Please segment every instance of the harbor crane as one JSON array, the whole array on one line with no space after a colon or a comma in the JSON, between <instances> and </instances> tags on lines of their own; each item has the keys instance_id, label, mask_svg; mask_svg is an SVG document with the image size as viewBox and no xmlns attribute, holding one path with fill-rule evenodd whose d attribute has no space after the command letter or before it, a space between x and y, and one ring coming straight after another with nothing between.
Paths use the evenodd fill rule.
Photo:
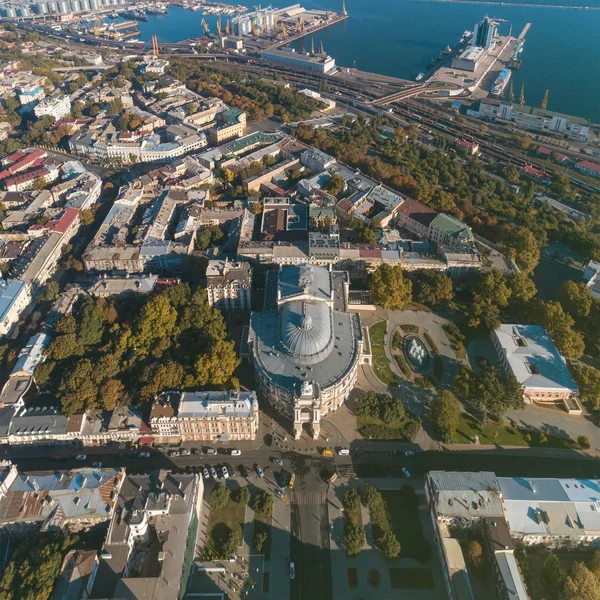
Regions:
<instances>
[{"instance_id":1,"label":"harbor crane","mask_svg":"<svg viewBox=\"0 0 600 600\"><path fill-rule=\"evenodd\" d=\"M283 21L280 23L281 27L281 32L283 36L283 38L287 38L287 31L285 25L285 24Z\"/></svg>"},{"instance_id":2,"label":"harbor crane","mask_svg":"<svg viewBox=\"0 0 600 600\"><path fill-rule=\"evenodd\" d=\"M221 17L220 15L216 22L217 33L219 37L222 37L222 26Z\"/></svg>"},{"instance_id":3,"label":"harbor crane","mask_svg":"<svg viewBox=\"0 0 600 600\"><path fill-rule=\"evenodd\" d=\"M94 22L94 26L93 31L95 36L99 38L100 32L100 28L103 24L103 20L99 17L97 17Z\"/></svg>"},{"instance_id":4,"label":"harbor crane","mask_svg":"<svg viewBox=\"0 0 600 600\"><path fill-rule=\"evenodd\" d=\"M230 23L229 19L227 19L225 29L225 33L226 35L230 35Z\"/></svg>"},{"instance_id":5,"label":"harbor crane","mask_svg":"<svg viewBox=\"0 0 600 600\"><path fill-rule=\"evenodd\" d=\"M205 19L203 18L202 17L201 24L201 25L204 31L205 35L208 35L210 31L209 28L209 27Z\"/></svg>"},{"instance_id":6,"label":"harbor crane","mask_svg":"<svg viewBox=\"0 0 600 600\"><path fill-rule=\"evenodd\" d=\"M254 36L258 36L258 29L255 21L253 21L251 26L252 28L252 32Z\"/></svg>"}]
</instances>

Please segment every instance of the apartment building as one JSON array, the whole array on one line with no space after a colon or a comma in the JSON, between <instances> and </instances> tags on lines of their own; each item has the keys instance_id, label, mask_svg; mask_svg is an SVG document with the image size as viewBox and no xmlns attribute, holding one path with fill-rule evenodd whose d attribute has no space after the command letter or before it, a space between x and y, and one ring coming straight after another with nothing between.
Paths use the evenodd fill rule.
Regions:
<instances>
[{"instance_id":1,"label":"apartment building","mask_svg":"<svg viewBox=\"0 0 600 600\"><path fill-rule=\"evenodd\" d=\"M54 95L42 99L34 108L34 113L37 118L41 118L43 116L50 116L58 120L68 115L71 110L71 103L68 96L58 95Z\"/></svg>"},{"instance_id":2,"label":"apartment building","mask_svg":"<svg viewBox=\"0 0 600 600\"><path fill-rule=\"evenodd\" d=\"M206 286L209 304L227 312L249 312L251 308L251 297L252 269L248 262L231 262L227 260L213 260L209 261L206 272Z\"/></svg>"},{"instance_id":3,"label":"apartment building","mask_svg":"<svg viewBox=\"0 0 600 600\"><path fill-rule=\"evenodd\" d=\"M182 392L178 410L178 417L182 441L218 441L255 440L258 431L259 417L258 401L255 392L229 391L220 391L216 392Z\"/></svg>"}]
</instances>

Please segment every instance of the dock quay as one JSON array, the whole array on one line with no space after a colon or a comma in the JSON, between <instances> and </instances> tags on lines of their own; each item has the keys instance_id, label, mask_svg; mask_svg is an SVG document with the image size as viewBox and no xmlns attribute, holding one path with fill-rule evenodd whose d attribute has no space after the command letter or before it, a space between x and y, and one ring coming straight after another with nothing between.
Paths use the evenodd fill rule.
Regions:
<instances>
[{"instance_id":1,"label":"dock quay","mask_svg":"<svg viewBox=\"0 0 600 600\"><path fill-rule=\"evenodd\" d=\"M292 42L303 38L316 32L341 22L347 19L348 15L339 14L332 18L328 21L312 27L308 27L304 30L298 33L280 40L273 44L268 46L268 48L273 49L278 48Z\"/></svg>"},{"instance_id":2,"label":"dock quay","mask_svg":"<svg viewBox=\"0 0 600 600\"><path fill-rule=\"evenodd\" d=\"M527 23L519 35L517 39L518 41L524 40L528 32L532 25L532 23Z\"/></svg>"}]
</instances>

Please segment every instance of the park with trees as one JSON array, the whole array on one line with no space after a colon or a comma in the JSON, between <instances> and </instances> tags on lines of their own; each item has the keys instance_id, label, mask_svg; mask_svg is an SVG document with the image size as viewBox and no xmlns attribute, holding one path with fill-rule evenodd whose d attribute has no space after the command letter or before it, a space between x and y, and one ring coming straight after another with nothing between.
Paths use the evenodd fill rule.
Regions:
<instances>
[{"instance_id":1,"label":"park with trees","mask_svg":"<svg viewBox=\"0 0 600 600\"><path fill-rule=\"evenodd\" d=\"M66 415L94 408L110 410L121 404L137 403L147 407L158 393L166 389L235 388L238 384L234 376L238 361L233 342L229 339L223 317L219 311L209 306L204 289L183 282L154 295L111 300L82 297L72 314L62 317L55 326L55 337L46 349L47 360L36 368L36 380L45 394L55 393Z\"/></svg>"}]
</instances>

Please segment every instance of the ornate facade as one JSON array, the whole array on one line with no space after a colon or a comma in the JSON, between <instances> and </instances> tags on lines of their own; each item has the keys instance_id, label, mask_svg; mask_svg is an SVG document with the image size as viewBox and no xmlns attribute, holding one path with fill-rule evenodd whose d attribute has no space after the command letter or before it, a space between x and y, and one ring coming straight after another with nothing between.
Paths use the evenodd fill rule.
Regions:
<instances>
[{"instance_id":1,"label":"ornate facade","mask_svg":"<svg viewBox=\"0 0 600 600\"><path fill-rule=\"evenodd\" d=\"M359 315L347 313L349 280L347 273L305 264L306 265L282 267L278 272L271 272L267 284L266 310L252 314L248 343L261 391L273 406L293 420L295 438L299 438L304 424L310 425L313 438L319 438L321 418L331 411L337 410L346 399L356 383L358 365L366 359L364 338Z\"/></svg>"}]
</instances>

